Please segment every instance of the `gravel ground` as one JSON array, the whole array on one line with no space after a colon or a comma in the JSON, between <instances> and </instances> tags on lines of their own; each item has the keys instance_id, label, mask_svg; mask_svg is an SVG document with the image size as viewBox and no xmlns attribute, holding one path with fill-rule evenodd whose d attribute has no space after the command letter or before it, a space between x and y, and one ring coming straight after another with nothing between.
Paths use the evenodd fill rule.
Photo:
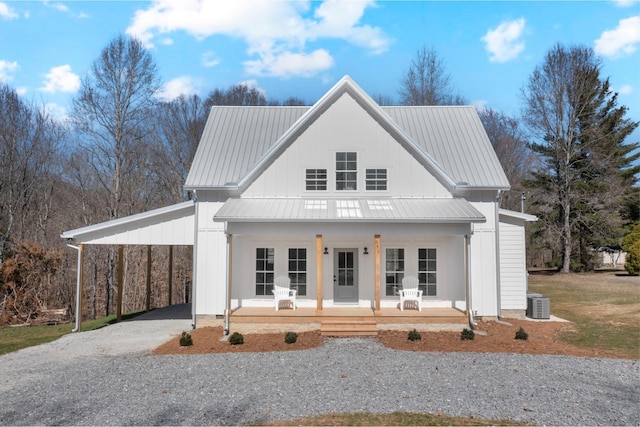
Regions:
<instances>
[{"instance_id":1,"label":"gravel ground","mask_svg":"<svg viewBox=\"0 0 640 427\"><path fill-rule=\"evenodd\" d=\"M135 328L137 335L147 330L145 346L150 346L171 328L175 335L182 330L184 321L155 320L143 322L128 322L95 331L103 351L95 351L95 345L84 345L88 333L72 334L65 345L56 342L0 356L0 425L236 425L343 412L365 411L375 413L402 411L439 413L493 419L508 419L546 425L640 425L640 366L637 361L607 359L501 354L407 352L387 349L373 339L330 339L317 349L288 352L153 356L134 346L109 345L114 336L122 337L124 331L113 327Z\"/></svg>"}]
</instances>

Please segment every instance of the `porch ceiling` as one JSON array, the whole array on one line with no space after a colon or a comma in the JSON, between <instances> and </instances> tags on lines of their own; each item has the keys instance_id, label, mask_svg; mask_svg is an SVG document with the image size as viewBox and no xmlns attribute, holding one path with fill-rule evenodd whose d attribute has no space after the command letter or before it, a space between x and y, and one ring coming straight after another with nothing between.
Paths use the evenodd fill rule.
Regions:
<instances>
[{"instance_id":1,"label":"porch ceiling","mask_svg":"<svg viewBox=\"0 0 640 427\"><path fill-rule=\"evenodd\" d=\"M485 222L485 217L464 198L426 198L352 199L317 199L287 198L241 199L229 199L214 217L214 221L223 222L257 222L344 223L380 222L391 223L461 224Z\"/></svg>"}]
</instances>

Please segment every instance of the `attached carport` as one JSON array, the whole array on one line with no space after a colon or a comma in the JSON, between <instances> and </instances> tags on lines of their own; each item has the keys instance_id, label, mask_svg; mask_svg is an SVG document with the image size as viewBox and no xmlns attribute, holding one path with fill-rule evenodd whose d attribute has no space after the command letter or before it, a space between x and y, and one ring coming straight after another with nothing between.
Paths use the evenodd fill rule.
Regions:
<instances>
[{"instance_id":1,"label":"attached carport","mask_svg":"<svg viewBox=\"0 0 640 427\"><path fill-rule=\"evenodd\" d=\"M67 245L78 250L77 275L76 312L76 323L74 331L78 332L82 330L82 293L84 257L83 253L85 245L113 245L118 247L117 298L117 321L122 320L123 272L123 251L124 245L147 245L146 309L150 310L151 266L151 246L170 246L169 277L171 277L172 261L172 247L178 245L193 246L195 239L195 204L193 200L101 223L64 232L60 236L67 241Z\"/></svg>"}]
</instances>

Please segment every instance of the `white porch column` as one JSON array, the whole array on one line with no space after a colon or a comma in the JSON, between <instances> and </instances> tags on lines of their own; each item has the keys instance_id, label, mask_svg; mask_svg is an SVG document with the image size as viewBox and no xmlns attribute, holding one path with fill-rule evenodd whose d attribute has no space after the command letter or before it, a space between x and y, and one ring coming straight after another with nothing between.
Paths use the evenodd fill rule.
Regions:
<instances>
[{"instance_id":1,"label":"white porch column","mask_svg":"<svg viewBox=\"0 0 640 427\"><path fill-rule=\"evenodd\" d=\"M229 320L231 307L232 285L232 257L233 235L229 233L227 235L227 282L225 303L225 307L224 318L225 316L224 334L228 336L230 327L229 325L230 321Z\"/></svg>"},{"instance_id":2,"label":"white porch column","mask_svg":"<svg viewBox=\"0 0 640 427\"><path fill-rule=\"evenodd\" d=\"M374 235L374 266L375 306L375 315L380 315L381 311L380 279L381 259L381 242L380 235Z\"/></svg>"},{"instance_id":3,"label":"white porch column","mask_svg":"<svg viewBox=\"0 0 640 427\"><path fill-rule=\"evenodd\" d=\"M323 307L322 298L323 300L323 277L322 273L323 267L323 242L322 235L316 235L316 270L317 296L316 294L317 301L317 305L316 310L317 314L321 314Z\"/></svg>"}]
</instances>

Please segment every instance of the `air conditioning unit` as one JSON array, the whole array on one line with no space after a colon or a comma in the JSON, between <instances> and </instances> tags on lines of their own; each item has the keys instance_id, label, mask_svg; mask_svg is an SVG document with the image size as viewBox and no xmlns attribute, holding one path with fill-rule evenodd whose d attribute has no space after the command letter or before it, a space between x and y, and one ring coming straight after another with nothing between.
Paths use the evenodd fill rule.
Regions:
<instances>
[{"instance_id":1,"label":"air conditioning unit","mask_svg":"<svg viewBox=\"0 0 640 427\"><path fill-rule=\"evenodd\" d=\"M550 303L549 298L535 297L527 296L527 307L526 316L530 318L537 319L550 319Z\"/></svg>"}]
</instances>

